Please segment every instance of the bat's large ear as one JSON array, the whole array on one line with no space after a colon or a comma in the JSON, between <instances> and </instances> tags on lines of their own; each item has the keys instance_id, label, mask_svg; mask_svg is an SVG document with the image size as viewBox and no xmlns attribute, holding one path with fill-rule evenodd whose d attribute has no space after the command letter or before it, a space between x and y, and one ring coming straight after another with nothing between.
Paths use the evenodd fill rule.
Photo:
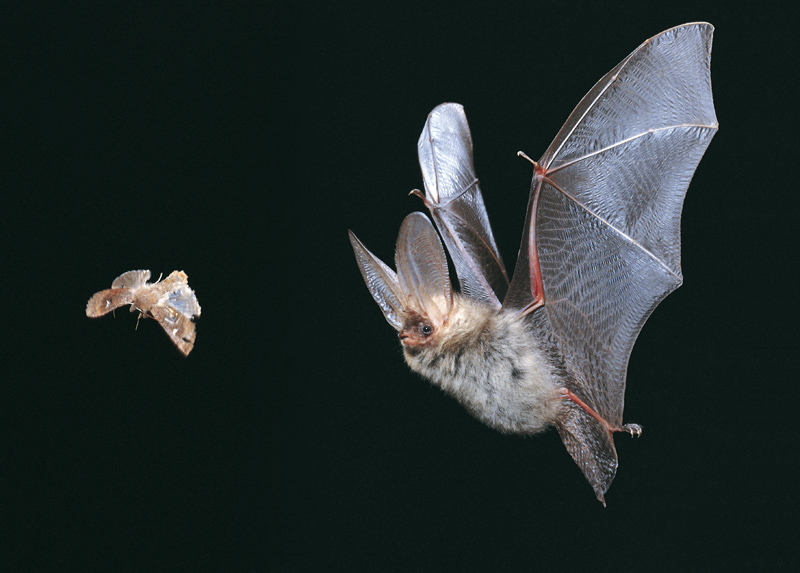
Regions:
<instances>
[{"instance_id":1,"label":"bat's large ear","mask_svg":"<svg viewBox=\"0 0 800 573\"><path fill-rule=\"evenodd\" d=\"M397 276L394 271L376 257L368 250L364 246L352 232L348 231L351 244L355 253L358 265L370 293L381 309L387 321L399 332L402 328L408 301L401 287Z\"/></svg>"},{"instance_id":2,"label":"bat's large ear","mask_svg":"<svg viewBox=\"0 0 800 573\"><path fill-rule=\"evenodd\" d=\"M403 290L407 294L413 310L430 319L439 327L445 322L452 308L453 300L452 290L445 253L440 239L429 219L421 212L414 212L406 217L401 226L397 241L396 262L400 284Z\"/></svg>"}]
</instances>

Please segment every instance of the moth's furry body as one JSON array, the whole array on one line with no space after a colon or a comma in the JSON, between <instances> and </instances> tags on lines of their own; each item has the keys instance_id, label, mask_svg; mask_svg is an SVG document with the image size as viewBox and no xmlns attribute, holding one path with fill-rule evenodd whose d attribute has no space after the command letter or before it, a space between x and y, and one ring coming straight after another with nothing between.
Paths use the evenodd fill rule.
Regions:
<instances>
[{"instance_id":1,"label":"moth's furry body","mask_svg":"<svg viewBox=\"0 0 800 573\"><path fill-rule=\"evenodd\" d=\"M513 311L494 308L454 294L453 308L447 321L431 338L428 344L414 346L403 344L404 356L411 369L433 382L458 400L467 410L484 423L500 431L511 433L534 434L540 432L553 423L557 416L561 402L554 370L547 355L538 345L524 317Z\"/></svg>"}]
</instances>

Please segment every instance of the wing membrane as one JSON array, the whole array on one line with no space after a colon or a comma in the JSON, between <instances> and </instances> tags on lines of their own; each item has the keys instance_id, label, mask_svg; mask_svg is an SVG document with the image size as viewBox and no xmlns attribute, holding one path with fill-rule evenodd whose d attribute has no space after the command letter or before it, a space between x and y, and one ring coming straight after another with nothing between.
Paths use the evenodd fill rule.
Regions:
<instances>
[{"instance_id":1,"label":"wing membrane","mask_svg":"<svg viewBox=\"0 0 800 573\"><path fill-rule=\"evenodd\" d=\"M713 103L709 70L713 25L702 23L695 23L672 28L646 41L600 80L580 102L539 162L546 170L551 171L595 152L656 129L694 124L715 128L717 124Z\"/></svg>"},{"instance_id":2,"label":"wing membrane","mask_svg":"<svg viewBox=\"0 0 800 573\"><path fill-rule=\"evenodd\" d=\"M644 322L660 301L681 284L680 255L680 215L688 184L717 127L712 98L709 72L712 26L696 24L671 29L644 43L594 88L567 122L567 138L555 141L540 163L547 170L536 217L537 246L545 294L545 310L574 370L592 378L581 382L578 394L610 423L621 426L626 367L632 346Z\"/></svg>"},{"instance_id":3,"label":"wing membrane","mask_svg":"<svg viewBox=\"0 0 800 573\"><path fill-rule=\"evenodd\" d=\"M462 294L498 307L508 288L508 278L493 236L474 168L472 139L462 105L449 103L439 105L430 113L418 143L418 153L425 186L425 202L443 238L455 266Z\"/></svg>"},{"instance_id":4,"label":"wing membrane","mask_svg":"<svg viewBox=\"0 0 800 573\"><path fill-rule=\"evenodd\" d=\"M612 426L621 427L627 364L634 341L655 306L683 282L680 266L680 217L685 193L695 170L717 128L710 82L710 55L713 27L702 23L676 27L648 40L599 81L578 105L534 170L530 206L515 276L504 304L527 311L535 307L537 280L541 279L544 303L539 319L549 324L570 376L567 386ZM563 441L601 499L616 472L616 455L610 434L583 410L570 406L557 425Z\"/></svg>"}]
</instances>

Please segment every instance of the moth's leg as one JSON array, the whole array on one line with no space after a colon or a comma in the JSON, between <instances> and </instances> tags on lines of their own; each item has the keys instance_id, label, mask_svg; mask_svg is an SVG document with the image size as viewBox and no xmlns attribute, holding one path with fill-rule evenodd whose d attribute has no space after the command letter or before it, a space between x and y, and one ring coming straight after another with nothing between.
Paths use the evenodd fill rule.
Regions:
<instances>
[{"instance_id":1,"label":"moth's leg","mask_svg":"<svg viewBox=\"0 0 800 573\"><path fill-rule=\"evenodd\" d=\"M138 328L139 320L143 317L147 319L153 318L152 314L148 311L145 311L135 307L136 306L132 306L131 308L131 312L136 311L140 312L137 318L136 328L134 329L138 330Z\"/></svg>"},{"instance_id":2,"label":"moth's leg","mask_svg":"<svg viewBox=\"0 0 800 573\"><path fill-rule=\"evenodd\" d=\"M601 423L610 433L619 432L625 432L637 437L641 436L642 432L642 428L637 424L626 424L621 427L612 426L602 417L570 390L566 388L560 388L558 397L562 399L570 399Z\"/></svg>"}]
</instances>

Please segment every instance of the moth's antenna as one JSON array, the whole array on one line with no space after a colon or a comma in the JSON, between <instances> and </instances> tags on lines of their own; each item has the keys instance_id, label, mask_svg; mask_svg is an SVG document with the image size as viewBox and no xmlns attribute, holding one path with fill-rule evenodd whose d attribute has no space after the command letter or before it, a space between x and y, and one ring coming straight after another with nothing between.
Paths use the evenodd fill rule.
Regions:
<instances>
[{"instance_id":1,"label":"moth's antenna","mask_svg":"<svg viewBox=\"0 0 800 573\"><path fill-rule=\"evenodd\" d=\"M159 278L156 282L156 283L160 282L163 275L163 272L161 272Z\"/></svg>"}]
</instances>

